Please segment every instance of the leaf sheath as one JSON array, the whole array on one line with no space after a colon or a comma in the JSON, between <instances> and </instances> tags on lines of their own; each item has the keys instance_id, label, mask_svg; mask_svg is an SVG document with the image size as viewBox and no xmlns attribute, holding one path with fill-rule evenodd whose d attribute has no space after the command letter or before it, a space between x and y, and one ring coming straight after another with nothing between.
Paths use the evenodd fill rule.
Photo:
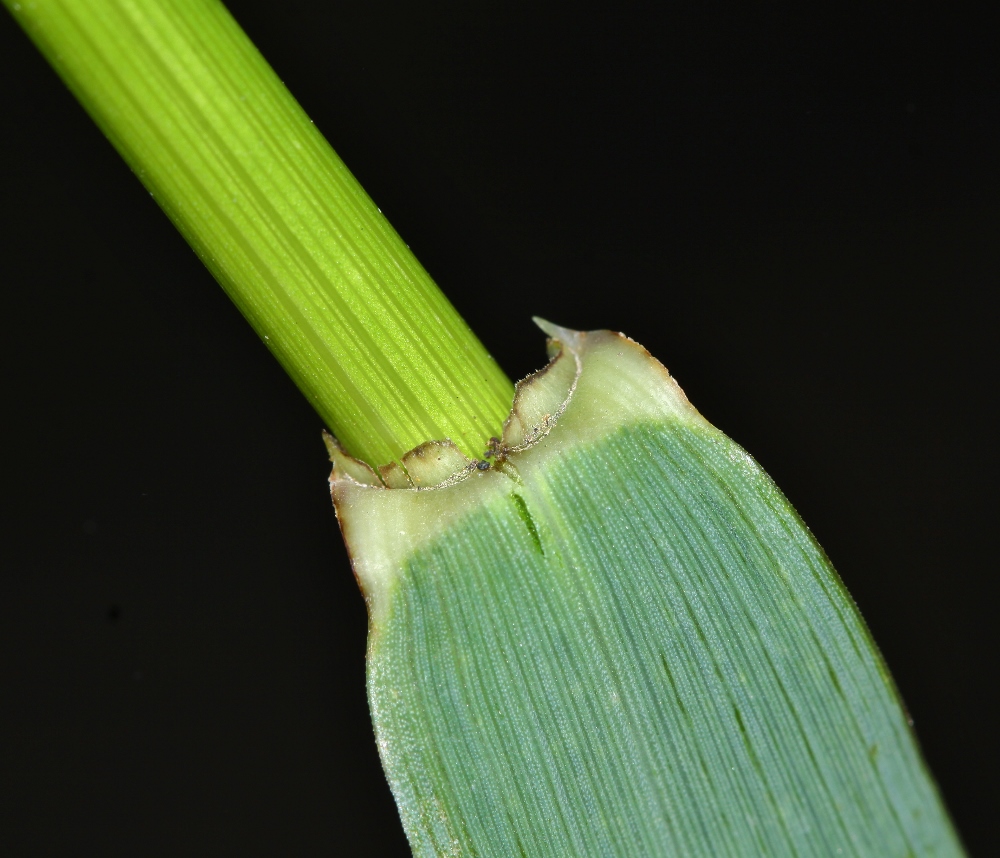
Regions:
<instances>
[{"instance_id":1,"label":"leaf sheath","mask_svg":"<svg viewBox=\"0 0 1000 858\"><path fill-rule=\"evenodd\" d=\"M817 544L774 484L742 449L699 417L658 365L625 338L591 333L582 339L583 367L565 410L547 435L491 471L442 489L395 491L333 482L339 515L353 553L371 559L375 526L396 548L379 547L382 579L368 591L373 603L369 651L369 692L380 749L415 855L619 855L958 856L962 851L922 760L891 679L852 601ZM438 524L449 505L456 517L444 527ZM359 562L362 584L371 570Z\"/></svg>"}]
</instances>

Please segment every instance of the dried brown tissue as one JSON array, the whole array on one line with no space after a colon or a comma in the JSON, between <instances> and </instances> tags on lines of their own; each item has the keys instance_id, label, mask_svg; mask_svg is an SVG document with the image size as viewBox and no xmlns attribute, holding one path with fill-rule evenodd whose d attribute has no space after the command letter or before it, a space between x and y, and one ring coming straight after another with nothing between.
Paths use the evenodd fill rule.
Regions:
<instances>
[{"instance_id":1,"label":"dried brown tissue","mask_svg":"<svg viewBox=\"0 0 1000 858\"><path fill-rule=\"evenodd\" d=\"M499 441L483 459L470 459L450 439L430 440L415 447L397 461L374 468L348 454L333 435L324 431L323 435L333 467L330 480L332 490L341 479L357 485L394 490L424 490L445 488L482 472L484 462L491 468L503 470L508 456L526 449L549 433L572 398L582 368L581 353L584 341L589 336L610 334L637 345L622 334L603 331L588 333L569 330L541 320L535 320L548 335L547 349L549 364L516 383L511 411L504 423Z\"/></svg>"}]
</instances>

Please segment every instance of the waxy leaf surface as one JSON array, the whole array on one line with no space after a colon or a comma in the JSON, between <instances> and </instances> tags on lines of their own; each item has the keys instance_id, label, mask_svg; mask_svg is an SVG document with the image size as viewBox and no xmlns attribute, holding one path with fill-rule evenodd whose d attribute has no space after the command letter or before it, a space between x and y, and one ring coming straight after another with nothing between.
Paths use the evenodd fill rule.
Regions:
<instances>
[{"instance_id":1,"label":"waxy leaf surface","mask_svg":"<svg viewBox=\"0 0 1000 858\"><path fill-rule=\"evenodd\" d=\"M702 418L661 366L634 342L611 332L580 334L548 326L557 359L522 385L496 459L486 471L471 462L442 487L386 488L356 472L335 449L332 487L339 518L370 610L369 695L380 753L415 855L495 856L786 855L947 856L962 852L922 760L891 679L855 607L823 553L778 489L747 453Z\"/></svg>"}]
</instances>

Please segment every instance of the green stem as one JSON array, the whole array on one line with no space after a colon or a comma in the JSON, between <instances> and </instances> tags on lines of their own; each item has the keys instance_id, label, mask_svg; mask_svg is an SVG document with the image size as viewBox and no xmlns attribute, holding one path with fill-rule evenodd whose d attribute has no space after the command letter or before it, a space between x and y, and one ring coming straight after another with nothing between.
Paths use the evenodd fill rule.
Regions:
<instances>
[{"instance_id":1,"label":"green stem","mask_svg":"<svg viewBox=\"0 0 1000 858\"><path fill-rule=\"evenodd\" d=\"M2 0L193 247L349 452L375 465L388 463L423 441L450 437L469 456L479 456L489 436L497 434L511 403L512 385L220 2L210 0Z\"/></svg>"}]
</instances>

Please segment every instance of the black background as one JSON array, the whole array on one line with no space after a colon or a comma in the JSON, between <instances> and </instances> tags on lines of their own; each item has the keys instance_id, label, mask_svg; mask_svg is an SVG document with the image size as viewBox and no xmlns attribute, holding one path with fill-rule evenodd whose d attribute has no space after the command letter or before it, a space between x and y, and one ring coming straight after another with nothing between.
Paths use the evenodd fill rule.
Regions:
<instances>
[{"instance_id":1,"label":"black background","mask_svg":"<svg viewBox=\"0 0 1000 858\"><path fill-rule=\"evenodd\" d=\"M614 3L593 11L556 3L230 3L230 7L389 218L513 378L544 363L543 337L529 322L533 313L574 328L619 328L645 345L673 371L699 410L752 452L783 488L828 551L867 619L898 681L926 753L971 852L989 855L998 803L996 712L996 316L990 309L1000 278L998 44L990 27L952 6L910 8ZM364 693L365 616L328 503L320 421L17 27L0 16L0 278L3 300L3 569L0 573L0 853L7 855L403 855L408 853L374 747Z\"/></svg>"}]
</instances>

